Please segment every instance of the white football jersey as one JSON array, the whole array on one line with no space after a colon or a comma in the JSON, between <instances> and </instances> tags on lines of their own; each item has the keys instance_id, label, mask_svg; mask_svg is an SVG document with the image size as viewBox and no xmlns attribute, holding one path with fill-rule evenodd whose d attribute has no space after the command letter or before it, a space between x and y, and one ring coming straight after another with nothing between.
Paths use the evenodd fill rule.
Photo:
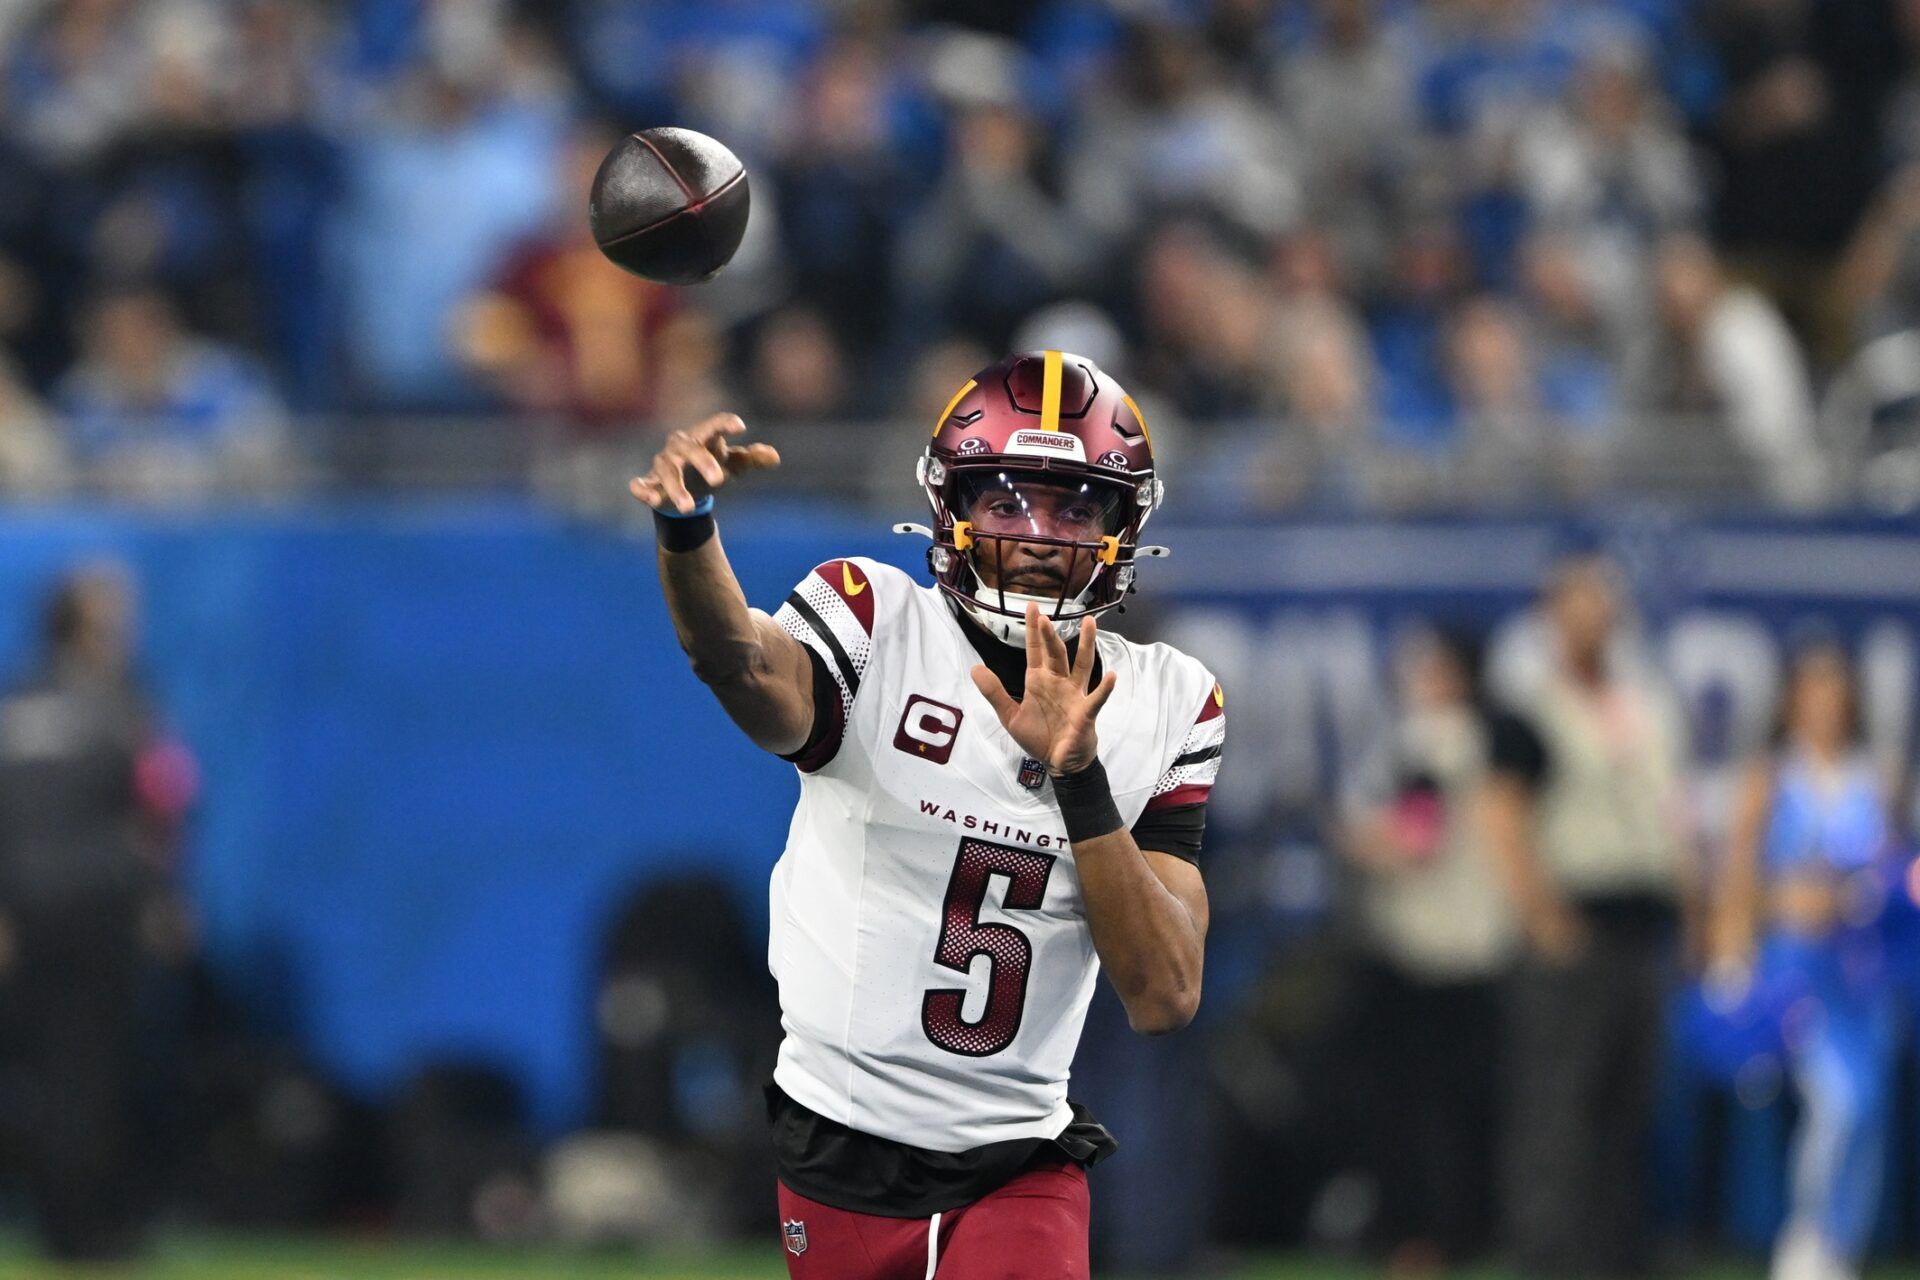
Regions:
<instances>
[{"instance_id":1,"label":"white football jersey","mask_svg":"<svg viewBox=\"0 0 1920 1280\"><path fill-rule=\"evenodd\" d=\"M1068 1124L1067 1079L1096 979L1097 959L1071 850L1044 770L1015 744L969 677L979 658L945 596L894 568L864 559L830 561L810 573L774 617L822 658L839 688L843 729L799 762L803 785L785 850L772 875L770 966L778 981L785 1034L774 1079L798 1103L851 1129L925 1149L952 1153L1007 1139L1058 1136ZM1201 663L1165 645L1140 646L1102 630L1098 657L1119 682L1097 718L1099 750L1121 817L1130 827L1150 808L1203 802L1217 774L1225 724L1220 689Z\"/></svg>"}]
</instances>

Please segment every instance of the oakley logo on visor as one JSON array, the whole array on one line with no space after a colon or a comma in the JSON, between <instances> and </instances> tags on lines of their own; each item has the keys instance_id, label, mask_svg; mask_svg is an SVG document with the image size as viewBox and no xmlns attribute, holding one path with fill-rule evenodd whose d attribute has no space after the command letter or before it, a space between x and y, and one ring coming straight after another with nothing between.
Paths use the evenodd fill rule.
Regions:
<instances>
[{"instance_id":1,"label":"oakley logo on visor","mask_svg":"<svg viewBox=\"0 0 1920 1280\"><path fill-rule=\"evenodd\" d=\"M948 763L963 715L959 709L920 695L913 695L909 699L892 744L899 750L937 764Z\"/></svg>"},{"instance_id":2,"label":"oakley logo on visor","mask_svg":"<svg viewBox=\"0 0 1920 1280\"><path fill-rule=\"evenodd\" d=\"M966 437L961 440L956 447L956 452L963 455L987 452L989 447L986 441L980 437Z\"/></svg>"},{"instance_id":3,"label":"oakley logo on visor","mask_svg":"<svg viewBox=\"0 0 1920 1280\"><path fill-rule=\"evenodd\" d=\"M1107 468L1125 471L1130 469L1126 456L1117 450L1109 450L1101 455L1097 461L1096 465Z\"/></svg>"}]
</instances>

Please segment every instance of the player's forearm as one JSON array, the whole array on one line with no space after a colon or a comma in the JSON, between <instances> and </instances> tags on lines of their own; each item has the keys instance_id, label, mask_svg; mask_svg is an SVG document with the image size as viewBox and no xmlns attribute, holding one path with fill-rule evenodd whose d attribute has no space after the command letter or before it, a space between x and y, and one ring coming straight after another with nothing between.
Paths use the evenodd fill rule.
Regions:
<instances>
[{"instance_id":1,"label":"player's forearm","mask_svg":"<svg viewBox=\"0 0 1920 1280\"><path fill-rule=\"evenodd\" d=\"M690 550L671 550L662 542L657 556L660 579L677 640L691 662L696 676L709 685L733 683L765 664L762 642L752 613L723 550L717 530L700 545Z\"/></svg>"},{"instance_id":2,"label":"player's forearm","mask_svg":"<svg viewBox=\"0 0 1920 1280\"><path fill-rule=\"evenodd\" d=\"M1131 1027L1142 1034L1166 1034L1188 1025L1197 1012L1202 990L1203 935L1189 908L1156 875L1130 832L1123 828L1106 835L1074 842L1072 847L1095 948L1126 1009Z\"/></svg>"},{"instance_id":3,"label":"player's forearm","mask_svg":"<svg viewBox=\"0 0 1920 1280\"><path fill-rule=\"evenodd\" d=\"M717 530L698 547L673 551L663 544L658 553L659 574L677 640L690 661L695 676L711 689L729 716L758 746L776 753L788 753L803 745L811 725L811 695L802 675L784 669L771 634L775 624L750 608L726 557Z\"/></svg>"}]
</instances>

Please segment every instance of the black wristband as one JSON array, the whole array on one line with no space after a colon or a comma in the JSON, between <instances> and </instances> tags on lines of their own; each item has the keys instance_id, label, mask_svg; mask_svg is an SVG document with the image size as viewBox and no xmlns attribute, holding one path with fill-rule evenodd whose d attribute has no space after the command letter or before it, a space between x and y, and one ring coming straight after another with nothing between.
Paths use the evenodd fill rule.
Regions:
<instances>
[{"instance_id":1,"label":"black wristband","mask_svg":"<svg viewBox=\"0 0 1920 1280\"><path fill-rule=\"evenodd\" d=\"M657 540L660 547L668 552L679 553L693 551L706 543L716 532L715 520L711 514L670 517L655 511L654 521Z\"/></svg>"},{"instance_id":2,"label":"black wristband","mask_svg":"<svg viewBox=\"0 0 1920 1280\"><path fill-rule=\"evenodd\" d=\"M1113 800L1104 766L1097 758L1091 764L1076 773L1053 775L1052 782L1055 798L1063 817L1069 841L1074 844L1114 833L1122 829L1124 824Z\"/></svg>"}]
</instances>

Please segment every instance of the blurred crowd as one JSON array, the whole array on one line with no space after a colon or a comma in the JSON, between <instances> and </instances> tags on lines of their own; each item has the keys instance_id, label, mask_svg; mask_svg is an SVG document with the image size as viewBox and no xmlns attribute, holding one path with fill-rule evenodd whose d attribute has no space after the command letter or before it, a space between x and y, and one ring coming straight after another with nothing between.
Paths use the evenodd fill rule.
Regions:
<instances>
[{"instance_id":1,"label":"blurred crowd","mask_svg":"<svg viewBox=\"0 0 1920 1280\"><path fill-rule=\"evenodd\" d=\"M1578 496L1617 483L1620 457L1687 459L1731 493L1803 506L1860 496L1906 506L1920 490L1913 411L1920 383L1920 6L1906 0L858 0L10 0L1 6L0 482L14 492L59 491L75 481L157 493L282 484L328 448L339 415L516 413L537 416L566 440L622 438L727 405L762 421L919 420L1007 346L1072 348L1123 376L1179 454L1223 453L1239 495L1262 503L1392 501L1401 481L1479 475L1481 499L1539 482ZM755 215L740 256L715 283L673 292L620 275L597 258L585 232L584 192L598 158L623 129L670 122L713 133L748 163Z\"/></svg>"},{"instance_id":2,"label":"blurred crowd","mask_svg":"<svg viewBox=\"0 0 1920 1280\"><path fill-rule=\"evenodd\" d=\"M1871 740L1854 649L1823 621L1809 620L1788 641L1770 728L1731 770L1732 786L1712 796L1687 714L1665 673L1645 659L1619 564L1582 551L1556 564L1532 613L1491 650L1473 633L1422 624L1407 630L1391 665L1388 718L1321 818L1319 838L1338 861L1339 972L1303 979L1347 996L1320 1033L1332 1066L1301 1072L1330 1114L1331 1163L1366 1193L1344 1215L1325 1211L1339 1197L1320 1191L1325 1242L1369 1246L1395 1276L1433 1275L1496 1251L1524 1278L1685 1274L1672 1245L1726 1229L1700 1202L1724 1195L1772 1235L1774 1280L1848 1280L1876 1244L1893 1240L1904 1160L1902 1066L1920 986L1910 764L1905 752ZM1696 1120L1713 1097L1774 1124L1737 1120L1716 1135ZM1282 968L1240 1017L1272 1023L1260 1006L1287 999ZM1756 1172L1736 1190L1703 1188L1741 1164Z\"/></svg>"}]
</instances>

